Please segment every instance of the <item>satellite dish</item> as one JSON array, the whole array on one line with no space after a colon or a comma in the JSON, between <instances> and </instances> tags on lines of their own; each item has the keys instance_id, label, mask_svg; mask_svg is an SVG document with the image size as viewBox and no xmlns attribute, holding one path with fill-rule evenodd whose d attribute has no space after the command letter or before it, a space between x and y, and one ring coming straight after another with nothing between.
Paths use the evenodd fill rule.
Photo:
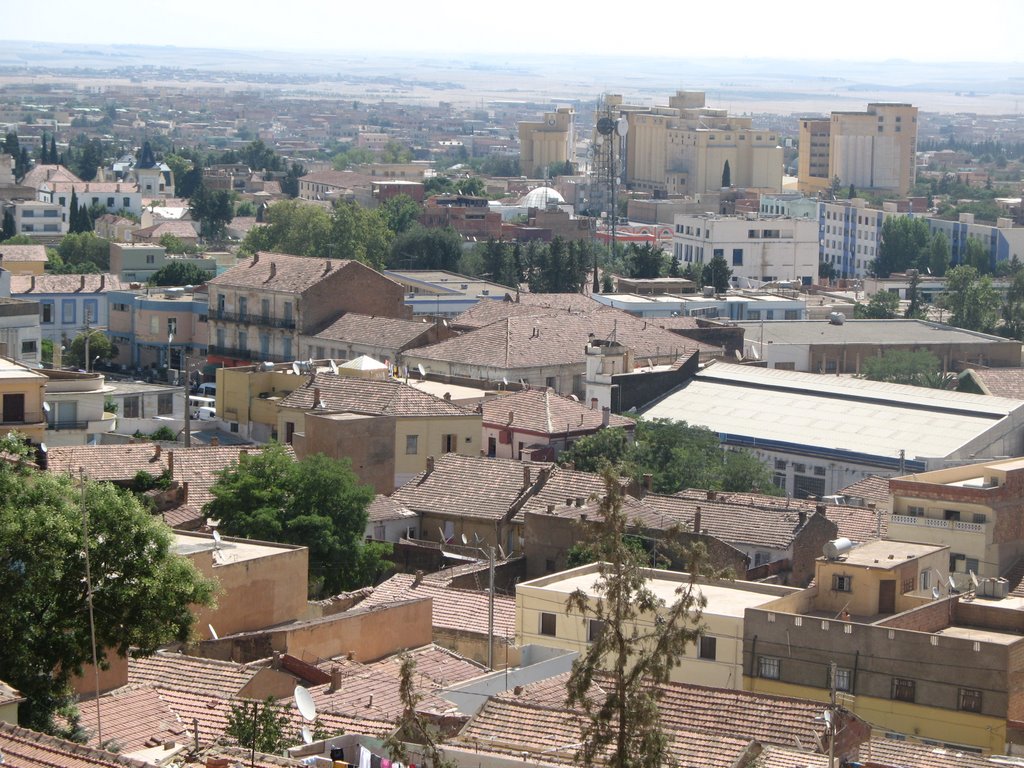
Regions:
<instances>
[{"instance_id":1,"label":"satellite dish","mask_svg":"<svg viewBox=\"0 0 1024 768\"><path fill-rule=\"evenodd\" d=\"M43 409L45 413L50 413L51 409L49 403L44 401L43 404Z\"/></svg>"},{"instance_id":2,"label":"satellite dish","mask_svg":"<svg viewBox=\"0 0 1024 768\"><path fill-rule=\"evenodd\" d=\"M461 538L463 545L467 545L468 544L468 540L467 536L463 533L462 535L461 533Z\"/></svg>"},{"instance_id":3,"label":"satellite dish","mask_svg":"<svg viewBox=\"0 0 1024 768\"><path fill-rule=\"evenodd\" d=\"M443 543L447 542L447 539L444 534L443 528L440 526L438 526L438 529L440 540Z\"/></svg>"},{"instance_id":4,"label":"satellite dish","mask_svg":"<svg viewBox=\"0 0 1024 768\"><path fill-rule=\"evenodd\" d=\"M305 720L310 721L316 719L316 706L308 689L298 684L294 690L294 697L296 705L300 713Z\"/></svg>"},{"instance_id":5,"label":"satellite dish","mask_svg":"<svg viewBox=\"0 0 1024 768\"><path fill-rule=\"evenodd\" d=\"M827 725L831 726L833 718L833 714L831 710L827 709L823 711L823 719Z\"/></svg>"},{"instance_id":6,"label":"satellite dish","mask_svg":"<svg viewBox=\"0 0 1024 768\"><path fill-rule=\"evenodd\" d=\"M502 380L503 383L506 387L509 383L507 377L504 377L503 375Z\"/></svg>"},{"instance_id":7,"label":"satellite dish","mask_svg":"<svg viewBox=\"0 0 1024 768\"><path fill-rule=\"evenodd\" d=\"M212 531L212 535L215 545L215 549L218 550L220 549L222 542L221 536L217 530Z\"/></svg>"},{"instance_id":8,"label":"satellite dish","mask_svg":"<svg viewBox=\"0 0 1024 768\"><path fill-rule=\"evenodd\" d=\"M616 121L609 117L602 117L597 122L596 126L598 133L604 136L609 135L616 130Z\"/></svg>"},{"instance_id":9,"label":"satellite dish","mask_svg":"<svg viewBox=\"0 0 1024 768\"><path fill-rule=\"evenodd\" d=\"M969 571L969 576L971 581L974 588L977 589L979 585L978 579L976 575L973 571Z\"/></svg>"},{"instance_id":10,"label":"satellite dish","mask_svg":"<svg viewBox=\"0 0 1024 768\"><path fill-rule=\"evenodd\" d=\"M737 349L735 351L734 349L734 354L737 360L741 361L743 360L743 356L741 352Z\"/></svg>"},{"instance_id":11,"label":"satellite dish","mask_svg":"<svg viewBox=\"0 0 1024 768\"><path fill-rule=\"evenodd\" d=\"M503 560L507 559L506 553L505 552L501 545L499 543L498 548L498 549L501 559Z\"/></svg>"},{"instance_id":12,"label":"satellite dish","mask_svg":"<svg viewBox=\"0 0 1024 768\"><path fill-rule=\"evenodd\" d=\"M331 371L333 375L338 375L339 371L338 367L336 363L333 359L329 359L329 366Z\"/></svg>"},{"instance_id":13,"label":"satellite dish","mask_svg":"<svg viewBox=\"0 0 1024 768\"><path fill-rule=\"evenodd\" d=\"M419 373L421 377L425 379L425 370L422 364L417 364L417 368Z\"/></svg>"},{"instance_id":14,"label":"satellite dish","mask_svg":"<svg viewBox=\"0 0 1024 768\"><path fill-rule=\"evenodd\" d=\"M957 592L956 584L952 575L948 575L948 581L950 592L953 593Z\"/></svg>"},{"instance_id":15,"label":"satellite dish","mask_svg":"<svg viewBox=\"0 0 1024 768\"><path fill-rule=\"evenodd\" d=\"M45 442L41 442L39 445L39 448L42 453L46 453L48 452L48 448Z\"/></svg>"},{"instance_id":16,"label":"satellite dish","mask_svg":"<svg viewBox=\"0 0 1024 768\"><path fill-rule=\"evenodd\" d=\"M212 639L215 640L219 640L219 636L212 624L208 624L208 628Z\"/></svg>"},{"instance_id":17,"label":"satellite dish","mask_svg":"<svg viewBox=\"0 0 1024 768\"><path fill-rule=\"evenodd\" d=\"M308 726L303 725L301 729L302 736L303 742L307 745L312 744L313 740L313 736Z\"/></svg>"},{"instance_id":18,"label":"satellite dish","mask_svg":"<svg viewBox=\"0 0 1024 768\"><path fill-rule=\"evenodd\" d=\"M937 585L932 588L931 592L933 599L938 599L942 593Z\"/></svg>"},{"instance_id":19,"label":"satellite dish","mask_svg":"<svg viewBox=\"0 0 1024 768\"><path fill-rule=\"evenodd\" d=\"M628 127L629 127L627 118L623 115L616 123L615 130L617 134L621 137L627 136L628 131Z\"/></svg>"},{"instance_id":20,"label":"satellite dish","mask_svg":"<svg viewBox=\"0 0 1024 768\"><path fill-rule=\"evenodd\" d=\"M298 361L292 361L291 367L292 373L296 375L300 374L300 367Z\"/></svg>"}]
</instances>

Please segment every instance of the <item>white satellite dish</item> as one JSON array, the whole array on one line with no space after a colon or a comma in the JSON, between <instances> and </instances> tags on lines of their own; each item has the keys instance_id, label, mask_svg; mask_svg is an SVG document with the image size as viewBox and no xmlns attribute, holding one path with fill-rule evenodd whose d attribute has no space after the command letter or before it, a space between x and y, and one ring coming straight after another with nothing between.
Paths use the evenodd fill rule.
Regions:
<instances>
[{"instance_id":1,"label":"white satellite dish","mask_svg":"<svg viewBox=\"0 0 1024 768\"><path fill-rule=\"evenodd\" d=\"M51 410L51 405L50 407L49 403L44 401L43 404L43 408L44 412L48 414Z\"/></svg>"},{"instance_id":2,"label":"white satellite dish","mask_svg":"<svg viewBox=\"0 0 1024 768\"><path fill-rule=\"evenodd\" d=\"M498 549L501 559L503 560L507 559L505 552L500 544L498 545Z\"/></svg>"},{"instance_id":3,"label":"white satellite dish","mask_svg":"<svg viewBox=\"0 0 1024 768\"><path fill-rule=\"evenodd\" d=\"M507 377L504 377L503 375L502 380L503 384L506 386L508 386L508 382L509 384Z\"/></svg>"},{"instance_id":4,"label":"white satellite dish","mask_svg":"<svg viewBox=\"0 0 1024 768\"><path fill-rule=\"evenodd\" d=\"M442 528L443 527L438 526L438 529L440 540L443 543L447 542L447 539Z\"/></svg>"},{"instance_id":5,"label":"white satellite dish","mask_svg":"<svg viewBox=\"0 0 1024 768\"><path fill-rule=\"evenodd\" d=\"M955 593L957 590L955 581L953 576L949 574L948 578L948 582L951 593Z\"/></svg>"},{"instance_id":6,"label":"white satellite dish","mask_svg":"<svg viewBox=\"0 0 1024 768\"><path fill-rule=\"evenodd\" d=\"M336 363L333 359L329 359L329 366L331 371L333 375L338 375L339 371L338 367Z\"/></svg>"},{"instance_id":7,"label":"white satellite dish","mask_svg":"<svg viewBox=\"0 0 1024 768\"><path fill-rule=\"evenodd\" d=\"M419 373L421 377L425 379L425 370L422 364L417 364L417 368Z\"/></svg>"},{"instance_id":8,"label":"white satellite dish","mask_svg":"<svg viewBox=\"0 0 1024 768\"><path fill-rule=\"evenodd\" d=\"M978 579L976 575L973 571L969 571L970 579L974 588L977 589L979 585Z\"/></svg>"},{"instance_id":9,"label":"white satellite dish","mask_svg":"<svg viewBox=\"0 0 1024 768\"><path fill-rule=\"evenodd\" d=\"M298 375L300 372L300 367L298 361L293 361L291 365L291 369L293 374Z\"/></svg>"},{"instance_id":10,"label":"white satellite dish","mask_svg":"<svg viewBox=\"0 0 1024 768\"><path fill-rule=\"evenodd\" d=\"M294 697L296 705L300 713L305 720L310 721L316 719L316 706L308 689L298 684L294 690Z\"/></svg>"},{"instance_id":11,"label":"white satellite dish","mask_svg":"<svg viewBox=\"0 0 1024 768\"><path fill-rule=\"evenodd\" d=\"M301 729L302 737L303 740L306 745L312 744L313 740L313 736L308 726L303 725Z\"/></svg>"},{"instance_id":12,"label":"white satellite dish","mask_svg":"<svg viewBox=\"0 0 1024 768\"><path fill-rule=\"evenodd\" d=\"M212 535L215 546L215 550L219 550L221 546L222 542L221 536L217 530L213 530Z\"/></svg>"},{"instance_id":13,"label":"white satellite dish","mask_svg":"<svg viewBox=\"0 0 1024 768\"><path fill-rule=\"evenodd\" d=\"M743 357L742 353L737 349L734 349L734 354L737 360L742 361Z\"/></svg>"},{"instance_id":14,"label":"white satellite dish","mask_svg":"<svg viewBox=\"0 0 1024 768\"><path fill-rule=\"evenodd\" d=\"M463 533L462 535L461 533L461 538L463 545L467 545L468 544L468 540L467 536Z\"/></svg>"},{"instance_id":15,"label":"white satellite dish","mask_svg":"<svg viewBox=\"0 0 1024 768\"><path fill-rule=\"evenodd\" d=\"M823 710L823 719L827 725L831 726L833 718L833 714L831 710Z\"/></svg>"},{"instance_id":16,"label":"white satellite dish","mask_svg":"<svg viewBox=\"0 0 1024 768\"><path fill-rule=\"evenodd\" d=\"M208 628L212 639L215 640L219 640L219 636L212 624L208 624Z\"/></svg>"},{"instance_id":17,"label":"white satellite dish","mask_svg":"<svg viewBox=\"0 0 1024 768\"><path fill-rule=\"evenodd\" d=\"M938 599L942 593L937 585L932 588L931 592L933 599Z\"/></svg>"},{"instance_id":18,"label":"white satellite dish","mask_svg":"<svg viewBox=\"0 0 1024 768\"><path fill-rule=\"evenodd\" d=\"M626 117L622 116L616 123L615 128L616 133L621 137L627 136L629 125Z\"/></svg>"}]
</instances>

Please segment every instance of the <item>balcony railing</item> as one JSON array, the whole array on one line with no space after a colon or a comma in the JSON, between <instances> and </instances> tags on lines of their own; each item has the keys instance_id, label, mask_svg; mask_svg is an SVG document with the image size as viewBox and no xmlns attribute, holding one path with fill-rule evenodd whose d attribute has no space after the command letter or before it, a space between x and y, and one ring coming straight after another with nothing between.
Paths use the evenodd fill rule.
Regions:
<instances>
[{"instance_id":1,"label":"balcony railing","mask_svg":"<svg viewBox=\"0 0 1024 768\"><path fill-rule=\"evenodd\" d=\"M980 533L985 532L985 524L965 521L940 519L917 516L912 516L893 514L891 518L891 524L900 525L911 525L931 528Z\"/></svg>"},{"instance_id":2,"label":"balcony railing","mask_svg":"<svg viewBox=\"0 0 1024 768\"><path fill-rule=\"evenodd\" d=\"M61 421L55 421L47 425L47 429L53 431L87 431L90 421L71 421L63 420Z\"/></svg>"},{"instance_id":3,"label":"balcony railing","mask_svg":"<svg viewBox=\"0 0 1024 768\"><path fill-rule=\"evenodd\" d=\"M41 423L46 421L42 413L25 412L20 419L7 419L0 416L0 426L9 429L16 428L20 425L32 425Z\"/></svg>"},{"instance_id":4,"label":"balcony railing","mask_svg":"<svg viewBox=\"0 0 1024 768\"><path fill-rule=\"evenodd\" d=\"M288 318L279 318L267 315L248 313L241 313L224 310L216 310L211 316L213 319L249 325L288 329L295 329L295 321L294 317Z\"/></svg>"},{"instance_id":5,"label":"balcony railing","mask_svg":"<svg viewBox=\"0 0 1024 768\"><path fill-rule=\"evenodd\" d=\"M270 354L264 354L254 350L215 345L208 345L208 355L234 359L239 360L247 360L265 362L288 362L296 358Z\"/></svg>"}]
</instances>

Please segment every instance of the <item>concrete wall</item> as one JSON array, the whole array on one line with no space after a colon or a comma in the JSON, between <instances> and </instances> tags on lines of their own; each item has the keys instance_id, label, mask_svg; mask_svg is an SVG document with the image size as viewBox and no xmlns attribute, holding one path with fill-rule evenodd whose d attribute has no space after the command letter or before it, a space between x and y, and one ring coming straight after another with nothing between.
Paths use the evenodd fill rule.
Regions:
<instances>
[{"instance_id":1,"label":"concrete wall","mask_svg":"<svg viewBox=\"0 0 1024 768\"><path fill-rule=\"evenodd\" d=\"M348 414L319 414L307 412L304 419L305 431L294 436L292 443L298 460L318 452L336 459L350 459L353 470L362 482L371 485L377 493L389 494L394 490L395 464L395 437L396 421L395 417Z\"/></svg>"}]
</instances>

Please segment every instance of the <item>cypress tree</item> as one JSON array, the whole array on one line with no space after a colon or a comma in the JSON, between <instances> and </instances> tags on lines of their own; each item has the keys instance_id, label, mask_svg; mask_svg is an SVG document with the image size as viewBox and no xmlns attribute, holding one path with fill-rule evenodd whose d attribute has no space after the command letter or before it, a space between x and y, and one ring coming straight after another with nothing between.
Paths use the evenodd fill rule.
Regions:
<instances>
[{"instance_id":1,"label":"cypress tree","mask_svg":"<svg viewBox=\"0 0 1024 768\"><path fill-rule=\"evenodd\" d=\"M55 139L55 135L52 135L50 141L49 164L57 164L59 159L58 156Z\"/></svg>"}]
</instances>

